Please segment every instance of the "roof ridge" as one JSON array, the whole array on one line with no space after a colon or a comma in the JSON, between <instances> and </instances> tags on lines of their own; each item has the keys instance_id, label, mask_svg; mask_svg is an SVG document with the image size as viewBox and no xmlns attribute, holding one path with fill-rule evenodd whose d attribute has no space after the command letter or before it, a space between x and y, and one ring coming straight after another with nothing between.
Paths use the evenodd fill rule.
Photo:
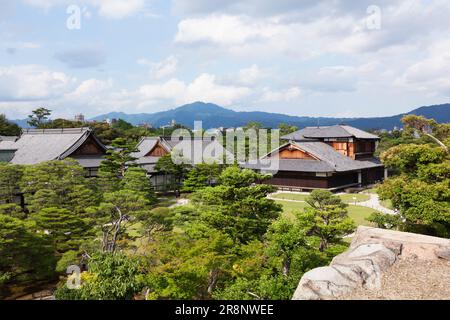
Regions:
<instances>
[{"instance_id":1,"label":"roof ridge","mask_svg":"<svg viewBox=\"0 0 450 320\"><path fill-rule=\"evenodd\" d=\"M25 129L22 131L22 135L41 134L65 134L84 133L93 130L88 127L82 127L80 128L67 128L47 129Z\"/></svg>"}]
</instances>

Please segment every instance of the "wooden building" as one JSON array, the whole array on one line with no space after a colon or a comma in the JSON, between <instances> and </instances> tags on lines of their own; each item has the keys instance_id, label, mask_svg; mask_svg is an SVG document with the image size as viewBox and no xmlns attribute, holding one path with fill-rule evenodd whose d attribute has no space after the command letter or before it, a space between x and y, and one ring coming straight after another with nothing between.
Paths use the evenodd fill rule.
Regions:
<instances>
[{"instance_id":1,"label":"wooden building","mask_svg":"<svg viewBox=\"0 0 450 320\"><path fill-rule=\"evenodd\" d=\"M89 128L72 128L68 129L32 129L24 130L21 136L13 141L0 141L0 153L6 161L14 164L31 165L53 160L62 160L68 158L72 158L78 161L80 165L86 169L86 176L96 176L101 163L106 152L106 148Z\"/></svg>"},{"instance_id":2,"label":"wooden building","mask_svg":"<svg viewBox=\"0 0 450 320\"><path fill-rule=\"evenodd\" d=\"M183 159L184 163L190 165L194 165L206 161L216 161L218 164L225 157L232 157L232 154L227 151L221 144L212 137L200 139L189 138L183 139L183 137L176 138L166 137L144 137L137 145L138 152L131 154L136 159L136 163L147 171L153 185L157 191L166 191L169 184L176 184L181 185L183 181L173 181L173 177L155 170L155 165L162 156L175 153L178 157Z\"/></svg>"},{"instance_id":3,"label":"wooden building","mask_svg":"<svg viewBox=\"0 0 450 320\"><path fill-rule=\"evenodd\" d=\"M258 171L272 173L272 177L267 183L277 186L281 189L287 189L303 191L309 191L315 189L339 190L349 187L362 186L381 181L386 177L387 173L384 167L374 155L379 141L379 137L353 127L341 125L322 127L308 127L281 138L287 142L277 149L264 156L258 164L243 164L244 167L253 169ZM268 163L271 163L270 168L266 169Z\"/></svg>"}]
</instances>

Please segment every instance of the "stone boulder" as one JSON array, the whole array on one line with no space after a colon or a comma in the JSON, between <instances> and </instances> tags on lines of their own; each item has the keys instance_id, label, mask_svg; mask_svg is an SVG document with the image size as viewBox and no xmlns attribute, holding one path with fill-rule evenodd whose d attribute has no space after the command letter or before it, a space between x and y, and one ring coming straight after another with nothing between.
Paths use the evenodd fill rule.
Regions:
<instances>
[{"instance_id":1,"label":"stone boulder","mask_svg":"<svg viewBox=\"0 0 450 320\"><path fill-rule=\"evenodd\" d=\"M450 258L450 240L416 234L365 227L360 226L358 229L348 250L334 258L329 266L314 269L304 274L294 295L293 300L310 300L333 299L351 292L357 288L362 287L372 290L380 289L382 276L399 258L413 258L425 260L446 259Z\"/></svg>"}]
</instances>

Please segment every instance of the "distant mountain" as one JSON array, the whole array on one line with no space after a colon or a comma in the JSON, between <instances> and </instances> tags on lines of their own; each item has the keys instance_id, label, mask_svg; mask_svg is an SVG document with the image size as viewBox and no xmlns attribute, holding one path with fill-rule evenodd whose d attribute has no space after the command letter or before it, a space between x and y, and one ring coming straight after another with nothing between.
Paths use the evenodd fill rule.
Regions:
<instances>
[{"instance_id":1,"label":"distant mountain","mask_svg":"<svg viewBox=\"0 0 450 320\"><path fill-rule=\"evenodd\" d=\"M414 114L432 118L441 123L450 122L450 104L436 105L421 107L410 112L387 117L357 118L302 117L273 113L253 111L254 112L239 112L227 109L211 103L195 102L171 110L154 113L127 114L122 112L114 112L98 116L89 120L102 121L108 119L122 119L135 125L144 124L149 124L155 127L167 125L173 120L188 127L192 128L195 121L202 121L204 129L223 127L236 127L243 126L249 122L254 121L262 123L266 127L276 128L280 123L284 123L297 126L301 128L308 126L344 124L350 125L362 129L385 129L390 130L394 128L402 126L400 119L406 114ZM15 120L14 122L25 128L27 127L27 120Z\"/></svg>"},{"instance_id":2,"label":"distant mountain","mask_svg":"<svg viewBox=\"0 0 450 320\"><path fill-rule=\"evenodd\" d=\"M108 119L122 119L135 125L147 123L157 127L169 124L172 120L191 128L196 120L203 122L203 128L230 127L237 127L242 126L251 121L261 122L265 127L277 127L281 122L300 127L322 125L332 125L344 123L362 129L391 129L402 126L400 119L406 114L411 114L422 115L428 118L432 118L439 122L450 122L450 104L437 105L421 107L410 112L388 117L360 118L338 118L316 117L300 117L274 113L260 112L256 111L252 112L238 112L221 107L212 103L195 102L171 110L150 114L143 113L139 114L129 114L118 112L110 113L93 118L90 120L102 121Z\"/></svg>"}]
</instances>

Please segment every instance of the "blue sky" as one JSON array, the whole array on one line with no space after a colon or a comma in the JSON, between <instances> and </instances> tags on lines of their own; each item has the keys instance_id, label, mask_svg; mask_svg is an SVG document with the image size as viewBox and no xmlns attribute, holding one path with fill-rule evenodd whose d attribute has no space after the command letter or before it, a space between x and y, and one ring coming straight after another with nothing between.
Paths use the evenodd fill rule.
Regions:
<instances>
[{"instance_id":1,"label":"blue sky","mask_svg":"<svg viewBox=\"0 0 450 320\"><path fill-rule=\"evenodd\" d=\"M92 116L111 111L152 113L195 101L212 102L236 110L258 110L302 116L385 116L407 111L419 106L450 102L450 2L442 0L380 0L376 1L250 0L245 1L227 0L127 0L2 0L0 4L0 112L11 118L22 118L39 105L53 110L55 116L71 117L79 112ZM67 20L73 16L66 11L71 4L80 10L81 29L67 29Z\"/></svg>"}]
</instances>

